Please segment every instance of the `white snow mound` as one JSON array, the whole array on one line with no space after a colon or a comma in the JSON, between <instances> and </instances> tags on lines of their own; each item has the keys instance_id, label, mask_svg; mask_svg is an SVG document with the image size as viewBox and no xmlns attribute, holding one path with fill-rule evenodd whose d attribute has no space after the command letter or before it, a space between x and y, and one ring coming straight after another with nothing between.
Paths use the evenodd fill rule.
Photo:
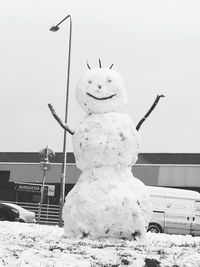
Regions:
<instances>
[{"instance_id":1,"label":"white snow mound","mask_svg":"<svg viewBox=\"0 0 200 267\"><path fill-rule=\"evenodd\" d=\"M132 166L136 162L138 153L140 148L140 140L139 135L131 118L126 114L114 112L108 112L110 113L94 114L86 117L77 127L73 136L73 140L74 152L76 160L76 166L82 170L88 169L96 167L107 166Z\"/></svg>"},{"instance_id":2,"label":"white snow mound","mask_svg":"<svg viewBox=\"0 0 200 267\"><path fill-rule=\"evenodd\" d=\"M146 228L150 219L152 210L147 191L143 183L133 176L130 168L123 168L103 167L101 168L95 168L82 173L76 185L67 196L64 207L63 212L64 228L66 236L70 238L76 238L87 237L93 239L108 237L119 238L125 238L130 240L135 239L144 239Z\"/></svg>"},{"instance_id":3,"label":"white snow mound","mask_svg":"<svg viewBox=\"0 0 200 267\"><path fill-rule=\"evenodd\" d=\"M126 107L127 103L127 98L123 81L120 74L116 71L112 70L108 68L93 68L95 69L88 70L82 77L79 81L77 85L76 92L76 97L79 104L87 114L94 113L101 113L115 111L121 111Z\"/></svg>"}]
</instances>

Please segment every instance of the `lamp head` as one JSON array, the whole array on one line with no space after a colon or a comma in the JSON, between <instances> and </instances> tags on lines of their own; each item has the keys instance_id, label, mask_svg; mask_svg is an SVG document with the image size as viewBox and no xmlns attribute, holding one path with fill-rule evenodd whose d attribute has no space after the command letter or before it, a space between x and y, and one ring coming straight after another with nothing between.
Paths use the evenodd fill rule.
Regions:
<instances>
[{"instance_id":1,"label":"lamp head","mask_svg":"<svg viewBox=\"0 0 200 267\"><path fill-rule=\"evenodd\" d=\"M49 31L56 32L60 29L59 28L58 26L52 26L50 29L51 30Z\"/></svg>"}]
</instances>

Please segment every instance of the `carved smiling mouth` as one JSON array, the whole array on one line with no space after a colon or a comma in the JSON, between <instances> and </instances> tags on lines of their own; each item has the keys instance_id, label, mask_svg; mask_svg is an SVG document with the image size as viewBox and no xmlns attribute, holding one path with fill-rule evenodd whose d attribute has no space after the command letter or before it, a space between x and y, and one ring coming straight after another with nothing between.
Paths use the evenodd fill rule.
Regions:
<instances>
[{"instance_id":1,"label":"carved smiling mouth","mask_svg":"<svg viewBox=\"0 0 200 267\"><path fill-rule=\"evenodd\" d=\"M117 95L115 94L111 95L107 97L105 97L99 98L87 92L87 96L88 95L93 98L97 100L105 100L113 98L113 97Z\"/></svg>"}]
</instances>

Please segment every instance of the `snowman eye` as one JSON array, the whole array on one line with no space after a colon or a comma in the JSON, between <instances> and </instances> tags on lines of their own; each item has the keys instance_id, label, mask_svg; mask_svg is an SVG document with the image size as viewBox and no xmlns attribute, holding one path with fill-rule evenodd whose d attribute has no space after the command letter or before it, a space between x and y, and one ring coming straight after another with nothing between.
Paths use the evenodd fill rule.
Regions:
<instances>
[{"instance_id":1,"label":"snowman eye","mask_svg":"<svg viewBox=\"0 0 200 267\"><path fill-rule=\"evenodd\" d=\"M109 78L107 80L108 83L111 83L112 80Z\"/></svg>"},{"instance_id":2,"label":"snowman eye","mask_svg":"<svg viewBox=\"0 0 200 267\"><path fill-rule=\"evenodd\" d=\"M88 83L91 84L92 84L92 80L89 80Z\"/></svg>"}]
</instances>

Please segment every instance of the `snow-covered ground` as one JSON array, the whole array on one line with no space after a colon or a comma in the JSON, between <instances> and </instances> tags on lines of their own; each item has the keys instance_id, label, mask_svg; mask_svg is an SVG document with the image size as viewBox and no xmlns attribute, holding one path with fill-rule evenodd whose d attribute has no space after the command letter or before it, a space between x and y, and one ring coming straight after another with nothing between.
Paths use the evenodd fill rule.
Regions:
<instances>
[{"instance_id":1,"label":"snow-covered ground","mask_svg":"<svg viewBox=\"0 0 200 267\"><path fill-rule=\"evenodd\" d=\"M87 239L75 240L66 239L63 235L63 229L56 226L43 226L35 224L28 224L13 222L0 222L0 266L16 266L20 267L29 266L47 267L55 266L59 267L66 266L74 267L77 266L84 267L107 266L111 267L124 266L133 266L137 267L148 266L152 267L163 266L178 267L200 266L200 237L184 236L147 233L146 243L137 243L136 241L114 240L115 239L106 240L92 241Z\"/></svg>"}]
</instances>

